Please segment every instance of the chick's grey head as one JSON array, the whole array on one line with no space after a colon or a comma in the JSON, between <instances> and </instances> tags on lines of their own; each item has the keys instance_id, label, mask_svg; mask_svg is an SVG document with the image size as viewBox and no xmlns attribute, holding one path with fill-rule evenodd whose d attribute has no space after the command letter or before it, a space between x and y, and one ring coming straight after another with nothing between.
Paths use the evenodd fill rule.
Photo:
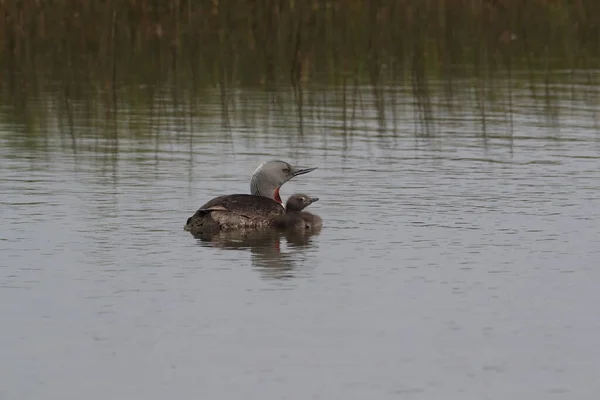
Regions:
<instances>
[{"instance_id":1,"label":"chick's grey head","mask_svg":"<svg viewBox=\"0 0 600 400\"><path fill-rule=\"evenodd\" d=\"M295 194L290 197L286 203L286 212L300 211L305 208L309 205L319 200L318 197L313 197L303 194Z\"/></svg>"},{"instance_id":2,"label":"chick's grey head","mask_svg":"<svg viewBox=\"0 0 600 400\"><path fill-rule=\"evenodd\" d=\"M251 194L271 198L281 203L281 199L279 195L279 189L284 183L296 176L305 174L315 170L317 167L302 167L294 166L286 162L279 160L273 160L261 164L253 173L251 181Z\"/></svg>"}]
</instances>

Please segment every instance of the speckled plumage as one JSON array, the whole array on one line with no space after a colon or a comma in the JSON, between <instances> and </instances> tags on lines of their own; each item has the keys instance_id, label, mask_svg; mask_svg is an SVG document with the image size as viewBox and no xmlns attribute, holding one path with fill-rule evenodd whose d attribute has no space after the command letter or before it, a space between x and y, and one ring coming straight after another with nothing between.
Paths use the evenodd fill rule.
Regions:
<instances>
[{"instance_id":1,"label":"speckled plumage","mask_svg":"<svg viewBox=\"0 0 600 400\"><path fill-rule=\"evenodd\" d=\"M188 219L184 229L194 234L203 232L226 231L238 229L257 229L270 227L274 217L285 214L285 210L282 205L274 200L265 197L243 194L230 195L220 196L211 200L199 208L193 216Z\"/></svg>"}]
</instances>

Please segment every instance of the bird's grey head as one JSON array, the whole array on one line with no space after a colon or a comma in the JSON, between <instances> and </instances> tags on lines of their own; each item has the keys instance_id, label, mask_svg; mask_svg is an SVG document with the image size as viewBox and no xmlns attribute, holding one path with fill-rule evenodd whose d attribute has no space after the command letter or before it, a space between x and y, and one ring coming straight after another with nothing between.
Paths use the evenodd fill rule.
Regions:
<instances>
[{"instance_id":1,"label":"bird's grey head","mask_svg":"<svg viewBox=\"0 0 600 400\"><path fill-rule=\"evenodd\" d=\"M286 203L286 212L291 212L300 211L305 208L309 205L319 200L319 197L311 197L307 195L303 194L295 194L290 197Z\"/></svg>"},{"instance_id":2,"label":"bird's grey head","mask_svg":"<svg viewBox=\"0 0 600 400\"><path fill-rule=\"evenodd\" d=\"M286 162L278 160L273 160L261 164L253 173L251 181L251 194L271 198L281 203L281 198L279 194L279 190L282 185L294 177L300 175L308 173L318 168L314 167L296 167Z\"/></svg>"}]
</instances>

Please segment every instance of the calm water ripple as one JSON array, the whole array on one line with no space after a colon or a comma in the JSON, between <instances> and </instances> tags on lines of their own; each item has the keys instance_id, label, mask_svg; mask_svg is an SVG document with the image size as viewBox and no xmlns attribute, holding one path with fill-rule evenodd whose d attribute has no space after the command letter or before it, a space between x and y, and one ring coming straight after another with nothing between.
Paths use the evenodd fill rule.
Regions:
<instances>
[{"instance_id":1,"label":"calm water ripple","mask_svg":"<svg viewBox=\"0 0 600 400\"><path fill-rule=\"evenodd\" d=\"M253 100L231 112L229 128L223 127L219 107L206 108L207 119L193 131L169 128L178 123L176 114L163 119L136 111L135 120L157 135L147 139L125 134L116 142L97 137L77 138L77 148L54 126L38 147L27 148L8 125L0 130L0 197L3 226L0 232L0 314L4 323L0 335L4 361L0 366L1 398L163 398L167 396L217 398L417 398L503 399L508 397L540 399L563 394L570 398L593 399L598 392L600 319L595 311L599 298L600 141L591 108L566 100L558 106L560 130L538 115L545 106L517 96L513 97L512 133L505 113L488 114L487 136L481 136L478 110L465 108L447 115L438 110L434 137L415 136L414 113L397 113L382 134L376 111L367 105L349 133L340 128L340 105L331 104L316 116L307 106L303 136L296 135L297 121L285 115L264 114L269 102L259 92L243 94ZM323 230L314 236L272 235L243 238L225 235L209 242L194 239L182 229L185 220L205 201L222 193L249 192L249 175L260 162L276 157L320 169L286 184L281 193L305 192L321 197L310 209L326 221Z\"/></svg>"}]
</instances>

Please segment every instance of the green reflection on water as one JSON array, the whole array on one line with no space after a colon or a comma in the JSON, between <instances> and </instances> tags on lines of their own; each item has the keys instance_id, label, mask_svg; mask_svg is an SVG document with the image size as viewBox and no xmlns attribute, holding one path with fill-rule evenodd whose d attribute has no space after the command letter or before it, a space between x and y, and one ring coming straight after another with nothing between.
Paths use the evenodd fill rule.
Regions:
<instances>
[{"instance_id":1,"label":"green reflection on water","mask_svg":"<svg viewBox=\"0 0 600 400\"><path fill-rule=\"evenodd\" d=\"M0 4L5 28L1 50L3 73L0 121L14 136L10 143L26 147L43 145L58 132L65 137L64 144L77 147L81 138L102 138L114 144L123 136L149 141L168 131L177 141L178 133L191 133L199 140L216 140L234 129L279 129L289 135L304 135L306 120L336 125L327 133L351 136L355 131L394 136L408 119L415 120L414 135L432 136L439 132L439 113L459 115L468 109L476 115L481 136L487 136L489 119L504 118L511 130L515 103L523 104L524 95L533 107L531 113L544 114L549 122L559 124L562 100L576 100L592 109L598 109L598 58L600 47L600 3L594 0L576 2L534 1L351 1L288 1L238 2L200 1L130 2L54 2L10 1ZM376 119L377 129L367 128L365 120Z\"/></svg>"}]
</instances>

